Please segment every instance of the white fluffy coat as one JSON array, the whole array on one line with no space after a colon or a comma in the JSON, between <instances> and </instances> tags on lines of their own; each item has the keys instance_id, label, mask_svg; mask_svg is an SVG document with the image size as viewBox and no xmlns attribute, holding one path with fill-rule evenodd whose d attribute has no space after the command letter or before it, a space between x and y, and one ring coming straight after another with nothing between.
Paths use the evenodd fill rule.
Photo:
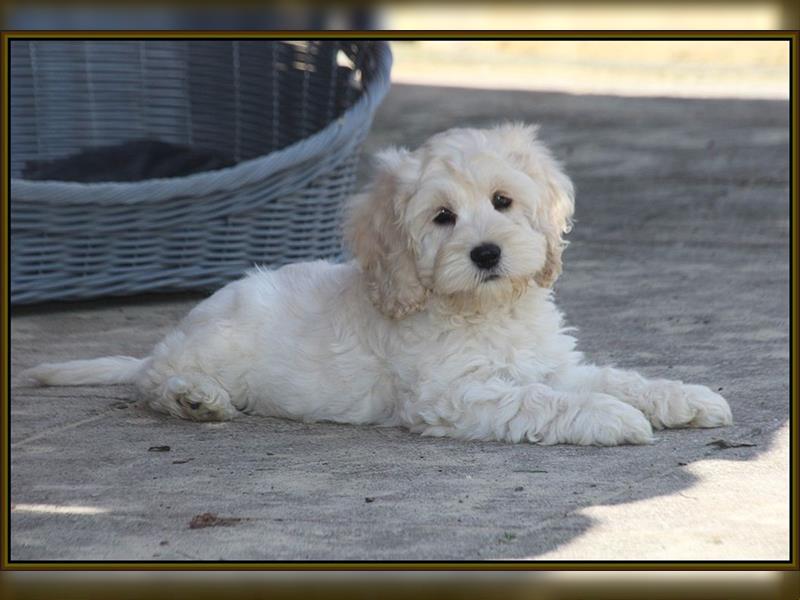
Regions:
<instances>
[{"instance_id":1,"label":"white fluffy coat","mask_svg":"<svg viewBox=\"0 0 800 600\"><path fill-rule=\"evenodd\" d=\"M391 149L381 154L373 184L350 202L344 234L357 260L341 265L320 261L290 265L274 271L257 269L200 303L145 359L116 357L38 366L25 374L42 384L134 383L153 409L193 420L226 420L243 413L316 421L402 426L420 434L468 439L609 445L651 442L653 427L714 427L732 423L727 401L706 387L665 380L647 380L633 372L586 364L564 327L550 288L561 270L562 236L569 229L573 206L572 184L537 138L535 128L509 123L487 130L455 129L435 136L415 152ZM478 267L470 252L489 241L502 251L497 265Z\"/></svg>"}]
</instances>

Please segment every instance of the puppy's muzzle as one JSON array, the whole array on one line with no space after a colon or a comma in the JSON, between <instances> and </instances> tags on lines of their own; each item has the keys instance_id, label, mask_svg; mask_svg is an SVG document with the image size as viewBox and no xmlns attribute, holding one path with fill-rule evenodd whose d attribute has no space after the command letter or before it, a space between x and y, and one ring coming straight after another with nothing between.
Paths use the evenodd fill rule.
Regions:
<instances>
[{"instance_id":1,"label":"puppy's muzzle","mask_svg":"<svg viewBox=\"0 0 800 600\"><path fill-rule=\"evenodd\" d=\"M477 267L484 270L488 270L494 268L499 263L501 255L501 248L495 244L491 243L484 243L473 248L470 254L470 258Z\"/></svg>"}]
</instances>

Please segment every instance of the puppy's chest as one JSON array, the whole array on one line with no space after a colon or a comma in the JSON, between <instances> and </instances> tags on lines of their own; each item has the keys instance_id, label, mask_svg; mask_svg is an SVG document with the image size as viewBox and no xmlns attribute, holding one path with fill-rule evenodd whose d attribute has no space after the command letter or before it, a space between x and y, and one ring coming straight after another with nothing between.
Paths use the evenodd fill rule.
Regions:
<instances>
[{"instance_id":1,"label":"puppy's chest","mask_svg":"<svg viewBox=\"0 0 800 600\"><path fill-rule=\"evenodd\" d=\"M481 324L444 327L431 327L423 332L416 332L401 362L411 368L410 377L417 380L453 381L466 377L485 379L496 377L520 383L542 381L565 360L570 345L563 343L557 330L550 328L536 328L536 324L523 322L490 322Z\"/></svg>"}]
</instances>

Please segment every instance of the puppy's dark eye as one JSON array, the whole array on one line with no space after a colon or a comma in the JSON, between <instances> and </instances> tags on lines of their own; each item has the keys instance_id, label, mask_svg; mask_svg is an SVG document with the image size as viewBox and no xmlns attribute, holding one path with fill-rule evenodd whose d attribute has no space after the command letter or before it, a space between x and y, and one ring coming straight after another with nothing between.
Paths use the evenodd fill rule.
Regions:
<instances>
[{"instance_id":1,"label":"puppy's dark eye","mask_svg":"<svg viewBox=\"0 0 800 600\"><path fill-rule=\"evenodd\" d=\"M493 205L496 210L501 211L508 209L512 203L512 199L500 192L495 192L493 196L492 201Z\"/></svg>"},{"instance_id":2,"label":"puppy's dark eye","mask_svg":"<svg viewBox=\"0 0 800 600\"><path fill-rule=\"evenodd\" d=\"M433 221L435 224L443 226L455 224L457 217L455 213L450 210L446 208L440 208L434 218Z\"/></svg>"}]
</instances>

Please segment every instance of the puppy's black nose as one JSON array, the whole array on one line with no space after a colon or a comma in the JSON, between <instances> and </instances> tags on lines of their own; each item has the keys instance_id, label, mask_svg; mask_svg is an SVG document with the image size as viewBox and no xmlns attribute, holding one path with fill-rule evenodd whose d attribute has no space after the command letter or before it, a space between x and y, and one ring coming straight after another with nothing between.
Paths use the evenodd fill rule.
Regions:
<instances>
[{"instance_id":1,"label":"puppy's black nose","mask_svg":"<svg viewBox=\"0 0 800 600\"><path fill-rule=\"evenodd\" d=\"M501 252L501 248L495 244L491 243L484 243L473 248L469 255L471 259L480 269L490 269L496 266L500 260Z\"/></svg>"}]
</instances>

